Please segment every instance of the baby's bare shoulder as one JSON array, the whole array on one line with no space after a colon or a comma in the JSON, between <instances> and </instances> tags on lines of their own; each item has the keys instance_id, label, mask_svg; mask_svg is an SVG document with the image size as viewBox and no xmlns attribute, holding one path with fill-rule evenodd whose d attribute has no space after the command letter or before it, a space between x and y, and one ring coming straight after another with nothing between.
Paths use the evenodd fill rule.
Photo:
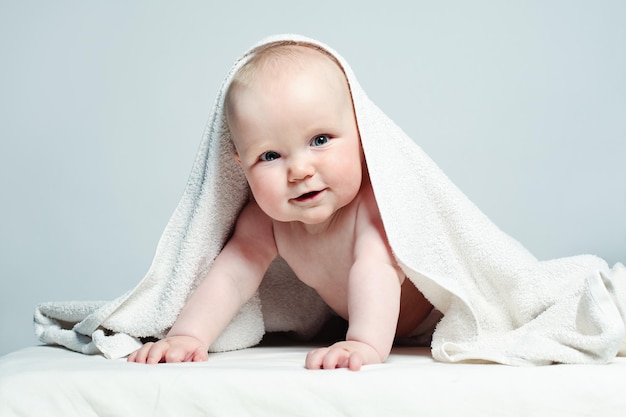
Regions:
<instances>
[{"instance_id":1,"label":"baby's bare shoulder","mask_svg":"<svg viewBox=\"0 0 626 417\"><path fill-rule=\"evenodd\" d=\"M246 240L250 240L257 243L262 242L274 246L274 238L273 233L272 220L265 214L254 200L251 200L241 211L237 219L233 236L238 238L242 238Z\"/></svg>"},{"instance_id":2,"label":"baby's bare shoulder","mask_svg":"<svg viewBox=\"0 0 626 417\"><path fill-rule=\"evenodd\" d=\"M355 224L355 245L354 250L356 259L362 256L372 259L383 259L386 261L390 261L392 257L381 215L371 186L367 187L363 187L360 193L360 201Z\"/></svg>"},{"instance_id":3,"label":"baby's bare shoulder","mask_svg":"<svg viewBox=\"0 0 626 417\"><path fill-rule=\"evenodd\" d=\"M366 182L361 188L357 197L358 199L358 208L356 211L356 222L358 228L363 227L375 226L376 227L382 227L382 222L380 212L376 200L374 192L369 182Z\"/></svg>"}]
</instances>

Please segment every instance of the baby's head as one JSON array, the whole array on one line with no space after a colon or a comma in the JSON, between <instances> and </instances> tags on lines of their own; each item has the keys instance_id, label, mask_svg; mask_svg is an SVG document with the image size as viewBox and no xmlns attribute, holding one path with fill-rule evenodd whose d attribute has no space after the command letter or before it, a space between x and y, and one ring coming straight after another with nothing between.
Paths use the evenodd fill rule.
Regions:
<instances>
[{"instance_id":1,"label":"baby's head","mask_svg":"<svg viewBox=\"0 0 626 417\"><path fill-rule=\"evenodd\" d=\"M337 60L325 51L312 45L291 43L278 44L266 46L255 53L234 75L227 91L225 101L226 116L235 146L240 138L239 124L260 110L261 105L270 105L270 109L278 113L281 106L287 107L296 100L324 92L330 93L337 108L351 112L354 118L352 101L347 80ZM277 93L287 93L286 100L278 101ZM249 108L248 104L253 104L254 108ZM311 109L301 109L307 111Z\"/></svg>"},{"instance_id":2,"label":"baby's head","mask_svg":"<svg viewBox=\"0 0 626 417\"><path fill-rule=\"evenodd\" d=\"M362 151L349 88L344 72L333 58L323 51L310 46L290 44L279 44L260 50L235 73L227 92L225 105L227 121L236 151L236 159L243 169L256 201L266 214L279 221L301 221L305 223L321 223L337 210L352 201L360 188L362 177Z\"/></svg>"}]
</instances>

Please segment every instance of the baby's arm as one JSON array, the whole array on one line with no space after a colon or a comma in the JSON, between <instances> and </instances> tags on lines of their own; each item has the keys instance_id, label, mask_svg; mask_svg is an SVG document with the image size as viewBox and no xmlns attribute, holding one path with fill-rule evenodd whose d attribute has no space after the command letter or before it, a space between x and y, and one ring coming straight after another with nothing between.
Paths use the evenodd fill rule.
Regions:
<instances>
[{"instance_id":1,"label":"baby's arm","mask_svg":"<svg viewBox=\"0 0 626 417\"><path fill-rule=\"evenodd\" d=\"M278 255L273 236L271 220L265 215L255 203L251 202L244 208L237 221L234 233L216 259L209 272L190 296L166 338L155 343L148 343L130 355L128 360L132 362L147 363L193 361L206 360L208 348L235 316L245 302L251 298L257 289L270 263Z\"/></svg>"},{"instance_id":2,"label":"baby's arm","mask_svg":"<svg viewBox=\"0 0 626 417\"><path fill-rule=\"evenodd\" d=\"M349 326L345 341L336 343L329 347L310 352L305 361L308 369L331 369L339 367L357 370L364 364L380 363L386 360L390 352L395 334L399 313L401 284L404 276L397 267L387 243L384 231L375 206L371 205L366 213L359 213L362 218L357 220L357 236L354 249L355 261L350 272L348 288L348 302Z\"/></svg>"}]
</instances>

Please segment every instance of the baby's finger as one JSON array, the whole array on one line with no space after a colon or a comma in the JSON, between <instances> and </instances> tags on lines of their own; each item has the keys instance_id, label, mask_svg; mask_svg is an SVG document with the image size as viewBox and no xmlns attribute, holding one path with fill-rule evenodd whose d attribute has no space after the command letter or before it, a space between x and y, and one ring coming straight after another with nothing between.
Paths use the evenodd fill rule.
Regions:
<instances>
[{"instance_id":1,"label":"baby's finger","mask_svg":"<svg viewBox=\"0 0 626 417\"><path fill-rule=\"evenodd\" d=\"M347 366L349 370L355 371L359 371L364 362L364 359L362 355L358 352L354 352L349 356L348 360L348 364Z\"/></svg>"},{"instance_id":2,"label":"baby's finger","mask_svg":"<svg viewBox=\"0 0 626 417\"><path fill-rule=\"evenodd\" d=\"M129 356L128 361L132 362L141 363L146 363L146 359L149 351L152 348L150 347L154 344L152 342L148 342Z\"/></svg>"},{"instance_id":3,"label":"baby's finger","mask_svg":"<svg viewBox=\"0 0 626 417\"><path fill-rule=\"evenodd\" d=\"M187 360L187 351L179 346L169 346L168 350L162 353L165 362L170 363L177 363L182 362Z\"/></svg>"},{"instance_id":4,"label":"baby's finger","mask_svg":"<svg viewBox=\"0 0 626 417\"><path fill-rule=\"evenodd\" d=\"M349 354L346 350L339 348L331 348L326 354L323 360L323 364L322 365L323 369L327 369L344 368L348 365Z\"/></svg>"},{"instance_id":5,"label":"baby's finger","mask_svg":"<svg viewBox=\"0 0 626 417\"><path fill-rule=\"evenodd\" d=\"M147 355L145 363L150 364L156 364L160 362L164 358L167 351L169 347L169 343L161 341L163 342L158 342L152 345L150 350Z\"/></svg>"},{"instance_id":6,"label":"baby's finger","mask_svg":"<svg viewBox=\"0 0 626 417\"><path fill-rule=\"evenodd\" d=\"M327 348L321 348L309 352L306 357L305 366L308 369L321 369L324 357L326 353L329 349Z\"/></svg>"},{"instance_id":7,"label":"baby's finger","mask_svg":"<svg viewBox=\"0 0 626 417\"><path fill-rule=\"evenodd\" d=\"M128 355L127 360L129 362L135 362L136 354L137 356L137 351L135 351Z\"/></svg>"},{"instance_id":8,"label":"baby's finger","mask_svg":"<svg viewBox=\"0 0 626 417\"><path fill-rule=\"evenodd\" d=\"M194 352L192 357L191 360L195 362L200 362L209 360L208 359L208 353L205 348L201 347Z\"/></svg>"}]
</instances>

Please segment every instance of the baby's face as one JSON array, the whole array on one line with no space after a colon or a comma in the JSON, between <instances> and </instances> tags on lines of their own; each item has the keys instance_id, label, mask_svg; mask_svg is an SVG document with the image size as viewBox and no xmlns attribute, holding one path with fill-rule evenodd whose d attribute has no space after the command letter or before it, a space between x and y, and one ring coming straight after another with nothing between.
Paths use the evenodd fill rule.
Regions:
<instances>
[{"instance_id":1,"label":"baby's face","mask_svg":"<svg viewBox=\"0 0 626 417\"><path fill-rule=\"evenodd\" d=\"M270 218L285 222L297 221L307 224L320 224L327 220L339 209L352 201L360 189L362 177L362 153L349 90L343 73L337 65L318 52L312 50L311 65L285 69L279 77L259 71L250 85L236 87L228 111L229 128L237 151L236 157L243 169L257 204Z\"/></svg>"}]
</instances>

